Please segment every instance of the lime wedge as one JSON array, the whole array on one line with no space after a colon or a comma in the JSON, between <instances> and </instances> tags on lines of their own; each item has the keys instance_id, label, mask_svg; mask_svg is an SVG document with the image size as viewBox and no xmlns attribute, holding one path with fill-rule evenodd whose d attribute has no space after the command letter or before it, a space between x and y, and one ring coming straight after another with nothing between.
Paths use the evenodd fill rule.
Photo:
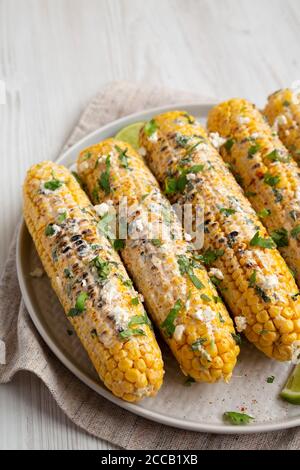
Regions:
<instances>
[{"instance_id":1,"label":"lime wedge","mask_svg":"<svg viewBox=\"0 0 300 470\"><path fill-rule=\"evenodd\" d=\"M115 138L122 141L126 142L133 146L137 151L139 147L139 135L140 129L144 126L145 122L136 122L122 129L116 134Z\"/></svg>"},{"instance_id":2,"label":"lime wedge","mask_svg":"<svg viewBox=\"0 0 300 470\"><path fill-rule=\"evenodd\" d=\"M291 374L285 386L281 392L280 395L281 397L290 403L298 405L300 405L300 364L298 364L294 369Z\"/></svg>"}]
</instances>

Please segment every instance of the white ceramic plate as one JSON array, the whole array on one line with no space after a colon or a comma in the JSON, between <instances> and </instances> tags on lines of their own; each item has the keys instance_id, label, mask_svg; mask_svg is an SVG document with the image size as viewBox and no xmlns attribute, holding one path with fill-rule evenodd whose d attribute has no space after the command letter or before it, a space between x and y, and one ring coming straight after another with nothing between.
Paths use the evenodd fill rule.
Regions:
<instances>
[{"instance_id":1,"label":"white ceramic plate","mask_svg":"<svg viewBox=\"0 0 300 470\"><path fill-rule=\"evenodd\" d=\"M278 363L269 359L244 340L241 353L230 384L219 383L211 385L207 384L193 384L189 387L184 386L185 378L165 345L159 339L164 358L166 372L163 386L156 398L146 399L139 404L129 404L113 396L101 383L76 335L69 336L68 332L71 328L46 276L39 278L33 278L28 275L36 267L41 265L24 221L20 229L17 247L17 264L19 281L26 306L34 323L44 340L64 365L68 368L82 381L102 396L123 408L136 414L157 422L184 429L217 433L245 433L269 431L300 425L300 406L290 405L279 398L278 395L290 372L290 365ZM59 158L57 162L69 167L73 165L80 151L92 144L114 135L123 127L137 121L147 120L157 113L172 109L184 109L204 121L211 105L193 104L157 108L120 119L97 130L80 141ZM256 418L249 426L234 426L223 423L222 416L225 411L243 411ZM267 377L272 375L276 377L272 384L267 383Z\"/></svg>"}]
</instances>

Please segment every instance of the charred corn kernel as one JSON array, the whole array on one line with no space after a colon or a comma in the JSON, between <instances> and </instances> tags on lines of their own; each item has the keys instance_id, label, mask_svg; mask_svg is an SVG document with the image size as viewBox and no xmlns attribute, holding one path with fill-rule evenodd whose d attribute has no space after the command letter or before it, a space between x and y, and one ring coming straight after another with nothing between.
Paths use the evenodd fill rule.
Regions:
<instances>
[{"instance_id":1,"label":"charred corn kernel","mask_svg":"<svg viewBox=\"0 0 300 470\"><path fill-rule=\"evenodd\" d=\"M273 219L274 207L267 205L259 206L258 211L269 208L273 211L270 217L268 211L263 212L260 220L206 133L193 117L179 111L162 114L154 118L157 139L149 139L146 127L140 131L140 144L146 151L145 159L164 188L172 203L191 203L194 209L204 205L204 243L203 256L219 276L220 292L235 317L244 317L246 321L244 332L248 339L267 355L282 360L291 359L292 346L289 353L285 347L281 356L282 334L286 333L285 328L290 328L289 323L284 328L283 323L300 318L296 284L284 261L263 226L261 220ZM233 101L211 110L209 124L214 143L222 144L221 153L230 152L230 156L225 158L241 175L245 181L260 171L261 163L252 170L252 166L260 156L260 149L264 144L264 138L257 135L266 124L256 125L255 119L250 118L253 108L244 101L238 105ZM271 345L265 345L259 340L269 318L276 318L282 311L286 312L276 329L277 335L271 336L274 340ZM271 185L278 180L268 176L266 179ZM218 350L221 354L226 352L227 344L224 351L221 341ZM280 162L276 162L267 172L272 173ZM257 197L263 199L263 191L260 186ZM240 112L231 112L231 108L238 108ZM294 258L300 257L299 248ZM265 184L272 191L276 188ZM270 136L268 142L274 137Z\"/></svg>"},{"instance_id":2,"label":"charred corn kernel","mask_svg":"<svg viewBox=\"0 0 300 470\"><path fill-rule=\"evenodd\" d=\"M143 330L142 334L122 339L119 334L126 329L128 322L134 318L143 318L146 314L142 306L134 306L128 301L139 294L130 285L130 281L121 260L105 236L97 231L98 216L90 202L74 177L67 169L52 162L44 162L34 166L29 170L24 185L24 212L25 220L45 269L51 281L53 287L67 315L101 379L115 395L126 400L137 401L146 396L154 396L161 386L163 375L163 367L161 353L152 331L147 324L138 326ZM159 371L148 375L147 382L140 386L133 387L127 380L122 372L133 366L133 362L126 358L128 344L137 361L137 367L130 370L139 373L139 366L145 358L144 348L150 347L149 368L154 361L159 365Z\"/></svg>"},{"instance_id":3,"label":"charred corn kernel","mask_svg":"<svg viewBox=\"0 0 300 470\"><path fill-rule=\"evenodd\" d=\"M265 225L287 263L295 274L296 281L300 286L300 226L299 222L300 210L300 186L299 169L296 163L275 133L255 106L243 99L232 99L217 106L210 111L208 119L208 127L211 132L218 132L227 142L220 149L221 154L236 176L257 213L261 215L261 221Z\"/></svg>"},{"instance_id":4,"label":"charred corn kernel","mask_svg":"<svg viewBox=\"0 0 300 470\"><path fill-rule=\"evenodd\" d=\"M299 165L300 161L300 99L299 95L289 88L277 91L268 97L268 102L263 112L274 131L278 133L280 139Z\"/></svg>"},{"instance_id":5,"label":"charred corn kernel","mask_svg":"<svg viewBox=\"0 0 300 470\"><path fill-rule=\"evenodd\" d=\"M128 207L128 238L121 244L120 251L124 263L145 300L149 313L165 338L184 373L198 380L214 382L217 377L211 374L213 357L219 354L219 343L223 341L222 352L230 352L219 376L229 381L239 350L232 335L234 329L232 321L224 305L213 301L218 295L203 265L192 257L193 246L183 239L181 226L169 202L162 194L157 182L139 154L126 144L113 139L109 139L99 144L91 147L82 152L78 160L78 172L94 202L100 204L99 209L111 207L118 209L126 196ZM135 374L126 365L124 369L127 380L133 380ZM147 355L143 359L147 367L149 363ZM203 373L203 367L208 371Z\"/></svg>"}]
</instances>

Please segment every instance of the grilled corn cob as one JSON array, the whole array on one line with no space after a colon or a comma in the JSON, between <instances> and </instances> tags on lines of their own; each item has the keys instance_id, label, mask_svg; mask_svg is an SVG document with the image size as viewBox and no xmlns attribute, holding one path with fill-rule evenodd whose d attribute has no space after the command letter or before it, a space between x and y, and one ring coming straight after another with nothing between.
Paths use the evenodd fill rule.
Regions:
<instances>
[{"instance_id":1,"label":"grilled corn cob","mask_svg":"<svg viewBox=\"0 0 300 470\"><path fill-rule=\"evenodd\" d=\"M127 268L143 296L149 312L179 363L183 373L197 381L213 382L221 378L229 381L239 350L235 339L235 332L232 321L224 305L218 302L217 293L203 266L192 258L192 245L182 238L182 228L168 201L161 193L157 182L137 152L125 143L109 139L82 152L78 160L78 171L95 203L101 202L100 207L103 211L103 204L112 203L116 209L122 198L127 197L129 209L128 237L121 249L121 255ZM156 227L155 236L152 227Z\"/></svg>"},{"instance_id":2,"label":"grilled corn cob","mask_svg":"<svg viewBox=\"0 0 300 470\"><path fill-rule=\"evenodd\" d=\"M99 219L90 202L73 175L64 167L47 161L33 166L28 172L24 185L24 212L25 220L45 269L51 281L52 286L65 310L67 316L89 356L97 372L107 387L118 397L131 402L137 401L144 397L155 395L161 385L163 376L163 367L161 353L149 324L142 303L133 304L132 299L138 296L117 253L113 249L105 236L97 233L97 223Z\"/></svg>"},{"instance_id":3,"label":"grilled corn cob","mask_svg":"<svg viewBox=\"0 0 300 470\"><path fill-rule=\"evenodd\" d=\"M225 161L229 164L257 213L263 216L262 221L275 241L279 250L294 274L298 284L300 287L300 240L297 236L300 232L299 218L300 212L300 185L299 168L277 136L271 129L255 106L245 100L233 99L214 107L209 114L208 125L210 132L217 132L228 141L219 149Z\"/></svg>"},{"instance_id":4,"label":"grilled corn cob","mask_svg":"<svg viewBox=\"0 0 300 470\"><path fill-rule=\"evenodd\" d=\"M268 356L280 360L291 360L294 342L300 339L300 304L294 280L279 252L274 247L259 219L237 183L209 139L205 131L193 117L183 112L175 111L156 116L152 123L156 136L149 135L149 125L145 126L140 135L140 144L152 171L165 188L171 202L192 203L195 208L201 196L204 202L204 236L203 259L212 266L211 274L216 276L222 295L233 314L238 331L244 331L247 338ZM215 133L211 138L216 147L225 142Z\"/></svg>"},{"instance_id":5,"label":"grilled corn cob","mask_svg":"<svg viewBox=\"0 0 300 470\"><path fill-rule=\"evenodd\" d=\"M277 132L281 140L299 165L300 161L300 98L298 94L289 89L284 89L276 92L269 96L267 105L264 110L264 114L267 118L274 131Z\"/></svg>"}]
</instances>

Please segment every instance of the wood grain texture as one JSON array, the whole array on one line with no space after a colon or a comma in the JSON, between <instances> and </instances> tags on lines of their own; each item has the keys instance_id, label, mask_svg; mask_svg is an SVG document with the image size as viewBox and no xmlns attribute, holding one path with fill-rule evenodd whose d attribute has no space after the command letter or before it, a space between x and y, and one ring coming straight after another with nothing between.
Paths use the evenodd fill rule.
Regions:
<instances>
[{"instance_id":1,"label":"wood grain texture","mask_svg":"<svg viewBox=\"0 0 300 470\"><path fill-rule=\"evenodd\" d=\"M106 82L121 79L163 84L174 88L189 89L222 99L240 95L262 105L267 94L300 78L298 43L300 39L300 12L298 0L177 0L62 0L0 0L0 79L5 81L7 92L6 104L0 104L0 223L1 227L0 270L3 265L10 240L21 211L21 185L27 168L36 161L55 158L87 102ZM113 448L106 443L89 436L74 426L60 411L45 388L35 377L22 372L11 384L0 387L0 449L14 448L27 449L88 449Z\"/></svg>"}]
</instances>

